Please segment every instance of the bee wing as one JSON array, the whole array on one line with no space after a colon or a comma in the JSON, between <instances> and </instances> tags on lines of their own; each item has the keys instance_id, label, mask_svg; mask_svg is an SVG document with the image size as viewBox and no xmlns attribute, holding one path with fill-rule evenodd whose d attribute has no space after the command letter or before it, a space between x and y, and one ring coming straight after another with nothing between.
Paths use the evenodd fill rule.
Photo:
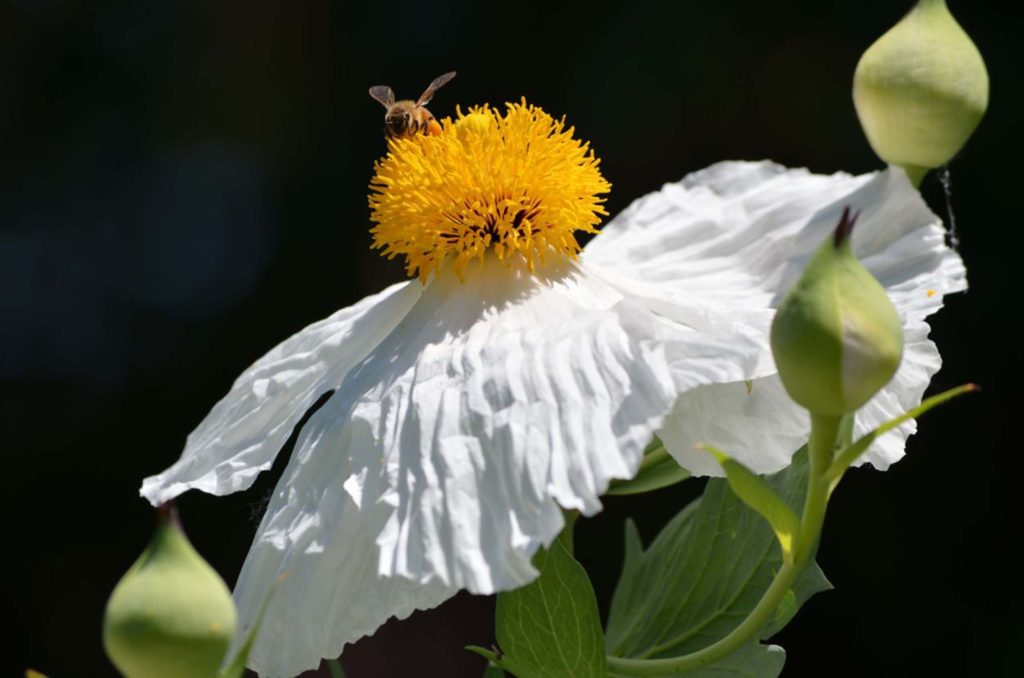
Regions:
<instances>
[{"instance_id":1,"label":"bee wing","mask_svg":"<svg viewBox=\"0 0 1024 678\"><path fill-rule=\"evenodd\" d=\"M430 102L435 92L441 87L455 77L456 73L457 72L453 71L444 74L434 79L419 98L416 103L417 106L423 106Z\"/></svg>"},{"instance_id":2,"label":"bee wing","mask_svg":"<svg viewBox=\"0 0 1024 678\"><path fill-rule=\"evenodd\" d=\"M369 88L369 93L371 97L379 102L386 108L390 108L395 102L395 97L391 88L387 86L380 85Z\"/></svg>"}]
</instances>

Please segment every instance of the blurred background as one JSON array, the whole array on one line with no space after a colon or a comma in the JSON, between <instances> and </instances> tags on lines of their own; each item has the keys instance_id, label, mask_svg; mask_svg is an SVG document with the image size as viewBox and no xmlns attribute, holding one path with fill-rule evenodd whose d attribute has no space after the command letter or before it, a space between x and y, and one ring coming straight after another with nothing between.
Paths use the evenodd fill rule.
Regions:
<instances>
[{"instance_id":1,"label":"blurred background","mask_svg":"<svg viewBox=\"0 0 1024 678\"><path fill-rule=\"evenodd\" d=\"M860 53L911 5L904 1L820 2L627 2L610 9L591 3L287 3L20 0L0 3L0 352L4 539L0 599L6 632L0 674L14 676L30 665L52 676L114 676L99 641L105 598L151 536L153 513L137 493L140 480L177 460L186 436L244 367L290 333L404 276L400 266L369 251L367 189L373 162L383 151L383 109L366 95L369 85L389 83L400 96L416 96L433 77L450 69L460 72L430 106L441 117L461 105L526 98L569 120L597 151L613 188L608 205L613 215L642 195L720 159L770 159L820 172L873 170L879 167L859 128L850 98L851 76ZM1020 156L1021 71L1011 30L1019 22L994 5L952 0L952 9L986 57L993 85L989 115L952 169L953 202L971 287L931 321L946 362L932 391L975 380L985 390L925 418L906 459L887 473L854 470L834 499L818 559L837 589L814 598L776 640L789 651L785 676L1020 675L1019 650L1024 640L1022 563L1011 553L1024 537L1017 486L1023 469L1019 432L1024 353L1017 329L1021 241L1019 173L1007 162ZM437 610L389 626L345 651L348 676L480 676L483 661L460 648L493 642L493 599L462 596ZM219 499L189 492L180 503L183 521L196 547L233 584L267 496L286 459L284 454L250 492ZM697 481L637 499L608 499L605 513L578 526L576 547L606 610L620 567L622 520L634 514L646 540L701 488ZM930 176L922 190L936 212L946 216L941 186Z\"/></svg>"}]
</instances>

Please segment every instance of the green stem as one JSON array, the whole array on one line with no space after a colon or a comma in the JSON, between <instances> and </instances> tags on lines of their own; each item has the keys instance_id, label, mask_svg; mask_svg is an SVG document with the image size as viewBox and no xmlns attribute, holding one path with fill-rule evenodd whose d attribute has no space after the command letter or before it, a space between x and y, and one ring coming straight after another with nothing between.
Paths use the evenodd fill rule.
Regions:
<instances>
[{"instance_id":1,"label":"green stem","mask_svg":"<svg viewBox=\"0 0 1024 678\"><path fill-rule=\"evenodd\" d=\"M928 168L911 165L903 165L902 168L907 175L910 181L915 188L919 188L924 178L930 170Z\"/></svg>"},{"instance_id":2,"label":"green stem","mask_svg":"<svg viewBox=\"0 0 1024 678\"><path fill-rule=\"evenodd\" d=\"M629 676L661 675L687 672L716 663L757 637L758 633L770 620L793 583L813 555L823 526L829 493L826 472L831 464L842 418L838 417L811 414L812 427L809 445L809 467L807 491L798 536L794 548L793 563L782 565L769 587L744 621L723 638L700 650L680 657L657 659L632 659L608 656L609 672Z\"/></svg>"}]
</instances>

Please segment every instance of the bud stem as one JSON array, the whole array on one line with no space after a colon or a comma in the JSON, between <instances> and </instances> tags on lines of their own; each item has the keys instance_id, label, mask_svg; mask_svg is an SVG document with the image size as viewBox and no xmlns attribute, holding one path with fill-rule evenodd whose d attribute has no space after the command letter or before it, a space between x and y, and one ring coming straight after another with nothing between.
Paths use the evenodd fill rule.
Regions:
<instances>
[{"instance_id":1,"label":"bud stem","mask_svg":"<svg viewBox=\"0 0 1024 678\"><path fill-rule=\"evenodd\" d=\"M678 657L659 659L630 659L611 656L607 658L609 671L614 674L639 676L684 673L716 663L755 638L771 619L791 586L813 555L823 526L830 488L826 473L831 465L842 418L838 416L811 414L811 433L808 446L809 458L808 486L798 536L795 542L793 561L783 565L753 610L735 629L722 639L696 652Z\"/></svg>"},{"instance_id":2,"label":"bud stem","mask_svg":"<svg viewBox=\"0 0 1024 678\"><path fill-rule=\"evenodd\" d=\"M919 188L924 178L930 170L928 168L911 165L904 165L901 168L906 174L911 183L915 188Z\"/></svg>"}]
</instances>

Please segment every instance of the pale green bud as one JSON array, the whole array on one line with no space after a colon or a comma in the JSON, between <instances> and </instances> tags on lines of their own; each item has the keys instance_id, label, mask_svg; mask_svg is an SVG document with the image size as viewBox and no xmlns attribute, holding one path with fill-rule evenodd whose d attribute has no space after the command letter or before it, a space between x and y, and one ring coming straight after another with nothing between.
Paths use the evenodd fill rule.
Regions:
<instances>
[{"instance_id":1,"label":"pale green bud","mask_svg":"<svg viewBox=\"0 0 1024 678\"><path fill-rule=\"evenodd\" d=\"M812 413L838 416L858 409L892 378L902 358L903 339L901 322L883 287L858 261L850 246L850 234L856 219L847 208L834 234L814 254L801 277L787 294L778 309L771 328L771 346L780 377L791 398Z\"/></svg>"},{"instance_id":2,"label":"pale green bud","mask_svg":"<svg viewBox=\"0 0 1024 678\"><path fill-rule=\"evenodd\" d=\"M235 630L237 618L229 590L219 575L195 550L182 531L170 508L161 508L156 531L146 550L116 586L107 605L103 627L103 641L107 654L120 672L129 678L211 678L215 676L226 654Z\"/></svg>"},{"instance_id":3,"label":"pale green bud","mask_svg":"<svg viewBox=\"0 0 1024 678\"><path fill-rule=\"evenodd\" d=\"M945 0L921 0L904 18L868 48L859 61L854 78L853 97L859 119L872 148L883 161L904 167L910 176L919 180L926 170L944 165L960 150L979 123L988 106L989 80L984 61L976 46L950 13Z\"/></svg>"}]
</instances>

